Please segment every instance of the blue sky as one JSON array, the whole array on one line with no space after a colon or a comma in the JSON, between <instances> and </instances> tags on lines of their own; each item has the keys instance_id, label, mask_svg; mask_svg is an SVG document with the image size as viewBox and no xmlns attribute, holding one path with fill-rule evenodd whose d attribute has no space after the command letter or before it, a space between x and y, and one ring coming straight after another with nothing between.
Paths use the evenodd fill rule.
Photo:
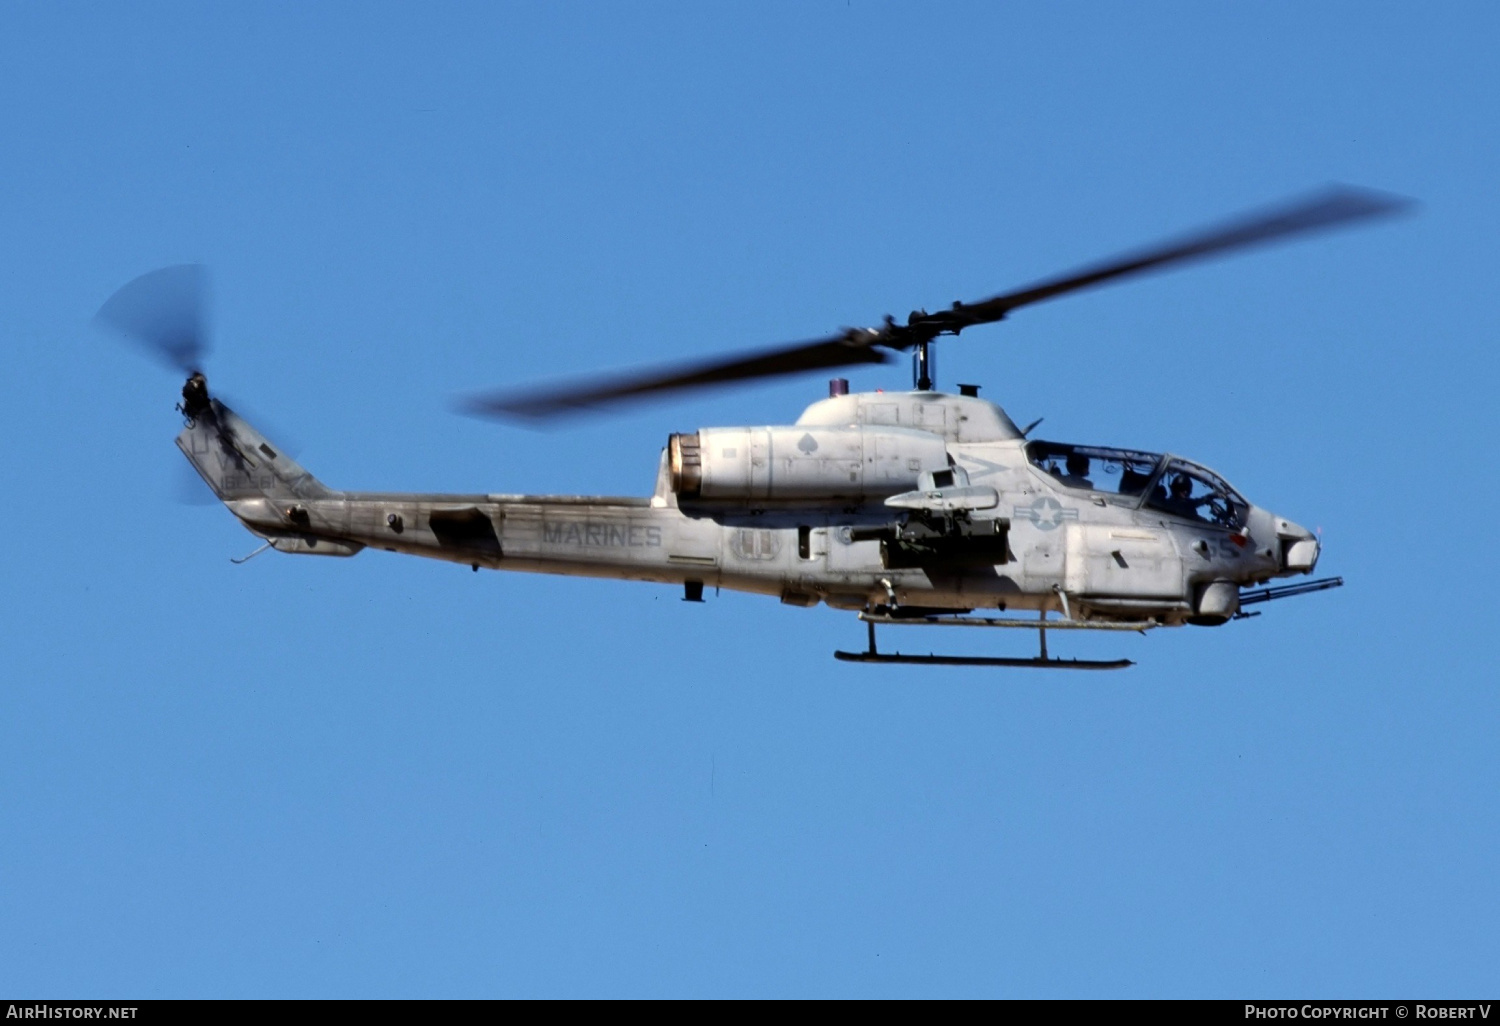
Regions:
<instances>
[{"instance_id":1,"label":"blue sky","mask_svg":"<svg viewBox=\"0 0 1500 1026\"><path fill-rule=\"evenodd\" d=\"M735 5L5 5L0 11L0 286L9 542L0 552L0 992L44 996L1460 996L1493 991L1499 955L1500 764L1494 663L1497 179L1496 9L1486 4L881 4L845 2ZM334 488L647 493L668 431L792 420L825 386L809 377L534 432L452 416L463 391L786 340L998 291L1334 179L1420 198L1420 215L1034 307L940 349L939 384L971 380L1048 438L1176 451L1215 467L1253 500L1325 533L1324 570L1350 583L1227 627L1067 641L1069 652L1139 660L1115 676L856 667L829 658L861 637L852 615L727 594L693 607L667 587L486 573L372 552L338 563L270 554L233 567L256 542L223 511L174 503L177 378L90 328L89 317L122 282L160 265L201 260L214 269L216 342L210 379ZM852 373L855 388L905 387L901 367ZM948 648L1001 653L1029 640L955 637Z\"/></svg>"}]
</instances>

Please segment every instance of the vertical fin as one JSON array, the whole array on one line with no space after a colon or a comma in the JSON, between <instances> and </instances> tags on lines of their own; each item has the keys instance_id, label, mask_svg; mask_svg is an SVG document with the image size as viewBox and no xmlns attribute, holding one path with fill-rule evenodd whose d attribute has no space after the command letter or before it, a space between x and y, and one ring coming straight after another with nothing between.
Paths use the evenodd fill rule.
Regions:
<instances>
[{"instance_id":1,"label":"vertical fin","mask_svg":"<svg viewBox=\"0 0 1500 1026\"><path fill-rule=\"evenodd\" d=\"M175 441L178 447L221 501L261 497L277 499L315 499L336 495L220 401L211 398L188 422Z\"/></svg>"}]
</instances>

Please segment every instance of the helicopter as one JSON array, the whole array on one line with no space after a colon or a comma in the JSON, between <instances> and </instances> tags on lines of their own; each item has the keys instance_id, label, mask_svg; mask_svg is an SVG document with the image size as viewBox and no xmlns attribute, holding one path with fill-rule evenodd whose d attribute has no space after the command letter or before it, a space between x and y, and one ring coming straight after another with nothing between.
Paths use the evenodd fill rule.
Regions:
<instances>
[{"instance_id":1,"label":"helicopter","mask_svg":"<svg viewBox=\"0 0 1500 1026\"><path fill-rule=\"evenodd\" d=\"M187 377L176 408L184 420L175 444L226 508L269 549L292 555L351 557L369 548L491 569L654 582L682 587L684 601L703 602L706 587L770 596L794 607L826 606L855 613L867 629L864 649L833 653L847 662L1107 670L1129 667L1132 660L1065 659L1048 653L1049 631L1140 631L1185 625L1216 626L1258 614L1244 607L1342 586L1340 576L1275 585L1273 580L1312 575L1320 558L1320 538L1303 526L1252 503L1215 471L1178 454L1031 439L1037 421L1023 429L971 384L947 394L933 384L934 344L970 328L1000 321L1018 308L1123 278L1406 210L1412 201L1360 187L1333 187L974 303L964 303L802 342L697 362L468 398L462 408L473 415L535 421L734 382L893 361L904 351L912 356L912 390L851 393L841 377L790 425L710 427L670 435L658 459L654 489L645 497L515 494L431 494L334 490L318 480L209 390L205 373L205 270L192 263L154 270L124 285L101 306L96 322L140 343ZM933 626L1035 630L1039 654L1023 657L916 654L879 649L876 627Z\"/></svg>"}]
</instances>

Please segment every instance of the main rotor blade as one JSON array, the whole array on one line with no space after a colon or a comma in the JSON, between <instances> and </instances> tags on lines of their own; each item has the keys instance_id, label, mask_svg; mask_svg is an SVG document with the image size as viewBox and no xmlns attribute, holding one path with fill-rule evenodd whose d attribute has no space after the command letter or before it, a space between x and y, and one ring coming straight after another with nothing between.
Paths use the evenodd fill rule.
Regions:
<instances>
[{"instance_id":1,"label":"main rotor blade","mask_svg":"<svg viewBox=\"0 0 1500 1026\"><path fill-rule=\"evenodd\" d=\"M1337 184L1315 194L1287 204L1252 212L1227 222L1122 255L973 304L962 304L931 314L916 312L904 327L895 328L897 338L910 331L913 345L923 334L929 339L941 333L956 333L969 326L998 321L1017 308L1128 276L1204 259L1291 236L1325 230L1353 222L1397 213L1413 207L1415 201L1383 192Z\"/></svg>"},{"instance_id":2,"label":"main rotor blade","mask_svg":"<svg viewBox=\"0 0 1500 1026\"><path fill-rule=\"evenodd\" d=\"M476 416L540 419L645 397L662 392L698 389L748 379L772 377L819 369L827 369L858 364L884 363L894 359L889 353L871 347L881 339L878 333L851 329L839 335L765 350L742 353L711 361L661 366L618 376L598 378L557 387L477 395L461 402L460 410Z\"/></svg>"},{"instance_id":3,"label":"main rotor blade","mask_svg":"<svg viewBox=\"0 0 1500 1026\"><path fill-rule=\"evenodd\" d=\"M934 313L914 311L903 325L888 317L880 328L849 329L826 338L699 363L681 364L532 391L507 392L476 396L462 403L463 411L480 416L540 419L661 393L863 363L891 362L889 351L909 350L944 335L956 335L966 328L1003 319L1013 309L1134 275L1222 255L1236 250L1403 211L1414 201L1378 191L1337 184L1317 193L1132 252L972 304L959 303Z\"/></svg>"},{"instance_id":4,"label":"main rotor blade","mask_svg":"<svg viewBox=\"0 0 1500 1026\"><path fill-rule=\"evenodd\" d=\"M96 314L95 320L142 345L156 356L187 375L200 370L208 349L206 322L207 274L203 265L187 264L167 267L142 275L123 286L108 299Z\"/></svg>"}]
</instances>

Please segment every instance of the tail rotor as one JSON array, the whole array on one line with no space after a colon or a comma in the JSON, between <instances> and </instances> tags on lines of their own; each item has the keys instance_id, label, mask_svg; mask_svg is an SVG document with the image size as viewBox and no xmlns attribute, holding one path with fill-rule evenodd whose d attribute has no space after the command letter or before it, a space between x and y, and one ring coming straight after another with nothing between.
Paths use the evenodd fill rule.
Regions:
<instances>
[{"instance_id":1,"label":"tail rotor","mask_svg":"<svg viewBox=\"0 0 1500 1026\"><path fill-rule=\"evenodd\" d=\"M201 375L209 347L207 325L208 277L206 268L200 264L183 264L158 269L134 279L119 289L105 302L96 315L96 322L142 346L151 355L189 376Z\"/></svg>"}]
</instances>

